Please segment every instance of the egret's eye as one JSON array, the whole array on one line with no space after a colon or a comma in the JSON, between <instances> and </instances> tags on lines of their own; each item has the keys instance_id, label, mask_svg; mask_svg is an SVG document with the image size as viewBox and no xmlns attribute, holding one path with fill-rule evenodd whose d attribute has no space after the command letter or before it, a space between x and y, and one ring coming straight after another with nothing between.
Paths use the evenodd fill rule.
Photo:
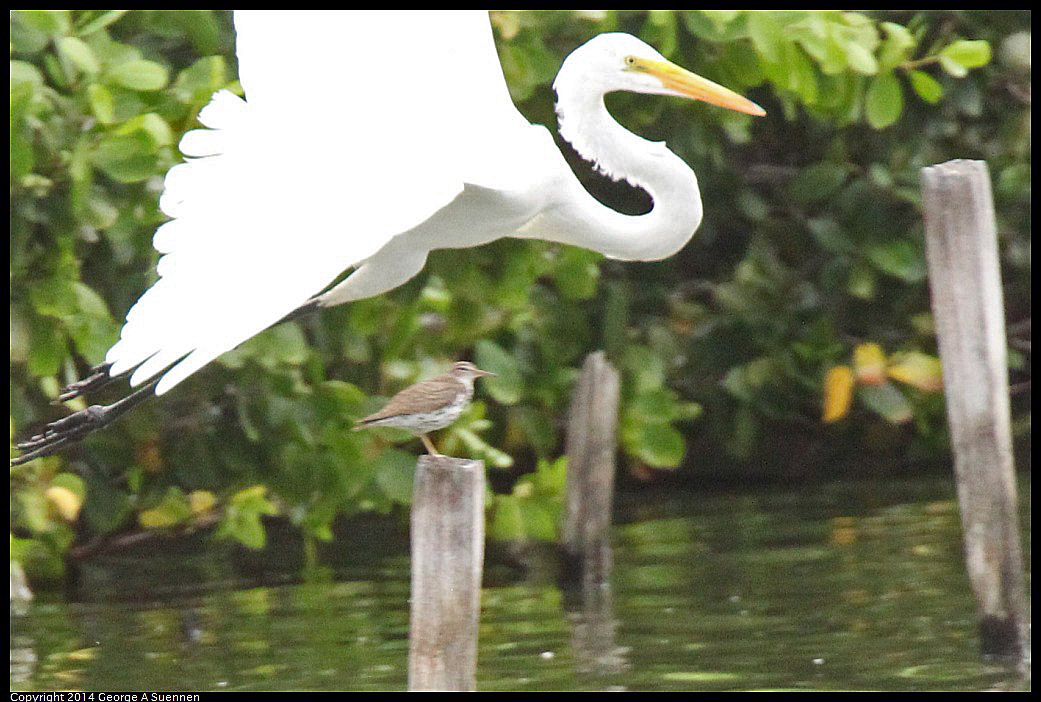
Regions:
<instances>
[{"instance_id":1,"label":"egret's eye","mask_svg":"<svg viewBox=\"0 0 1041 702\"><path fill-rule=\"evenodd\" d=\"M637 62L636 56L629 55L624 58L624 62L627 68L631 68L635 66Z\"/></svg>"}]
</instances>

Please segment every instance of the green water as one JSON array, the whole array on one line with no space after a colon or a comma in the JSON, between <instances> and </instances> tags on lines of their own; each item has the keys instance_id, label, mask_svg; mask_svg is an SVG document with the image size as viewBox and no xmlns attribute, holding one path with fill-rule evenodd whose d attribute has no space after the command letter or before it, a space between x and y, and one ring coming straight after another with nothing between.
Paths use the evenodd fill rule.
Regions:
<instances>
[{"instance_id":1,"label":"green water","mask_svg":"<svg viewBox=\"0 0 1041 702\"><path fill-rule=\"evenodd\" d=\"M523 554L524 568L490 552L481 612L478 687L482 690L703 690L768 689L1001 690L1029 688L1030 683L1008 667L979 659L973 598L964 573L957 506L951 481L938 479L911 483L841 483L748 493L645 493L621 496L615 513L613 586L595 602L582 603L580 594L564 594L556 584L551 560L541 548ZM409 575L406 536L399 527L365 522L346 526L335 543L318 551L320 565L302 571L302 550L291 543L261 555L199 541L147 546L131 554L95 560L79 572L73 600L41 592L23 614L11 616L11 686L13 690L400 690L406 686ZM1021 483L1024 547L1029 567L1029 483Z\"/></svg>"}]
</instances>

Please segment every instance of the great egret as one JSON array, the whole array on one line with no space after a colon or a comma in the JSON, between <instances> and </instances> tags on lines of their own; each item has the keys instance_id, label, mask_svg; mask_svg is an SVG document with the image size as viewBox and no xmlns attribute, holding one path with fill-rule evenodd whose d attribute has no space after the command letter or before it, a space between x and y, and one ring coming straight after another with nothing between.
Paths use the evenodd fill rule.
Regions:
<instances>
[{"instance_id":1,"label":"great egret","mask_svg":"<svg viewBox=\"0 0 1041 702\"><path fill-rule=\"evenodd\" d=\"M662 143L650 142L622 128L605 109L604 94L623 91L689 98L753 115L766 114L759 106L727 89L676 66L643 41L624 33L601 34L568 55L554 81L560 134L602 173L644 189L654 201L651 211L638 217L618 213L599 203L580 185L544 126L528 124L511 102L496 52L488 16L485 12L247 12L234 13L239 73L246 100L221 90L198 115L205 128L187 133L179 145L187 160L168 171L159 207L172 218L155 232L159 279L130 309L121 336L92 380L74 385L62 398L73 397L104 379L131 372L130 384L162 395L208 362L303 307L326 307L377 295L404 283L421 270L431 249L473 247L507 236L542 239L585 247L617 259L649 261L671 256L690 240L703 215L695 173ZM118 416L131 402L92 408L60 421L22 447L39 456ZM322 293L345 269L355 269L342 283Z\"/></svg>"}]
</instances>

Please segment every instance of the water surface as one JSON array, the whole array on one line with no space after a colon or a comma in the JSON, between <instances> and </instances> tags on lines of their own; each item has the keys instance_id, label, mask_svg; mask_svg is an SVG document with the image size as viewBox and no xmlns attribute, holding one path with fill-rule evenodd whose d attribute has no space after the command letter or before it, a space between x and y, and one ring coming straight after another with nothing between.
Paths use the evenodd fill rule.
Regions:
<instances>
[{"instance_id":1,"label":"water surface","mask_svg":"<svg viewBox=\"0 0 1041 702\"><path fill-rule=\"evenodd\" d=\"M554 560L544 548L522 553L523 566L490 552L481 612L478 687L482 690L701 690L769 689L1000 690L1030 687L1013 669L979 658L974 603L964 570L957 504L951 480L857 482L746 492L647 492L620 496L613 536L615 569L610 589L592 593L564 591L556 584ZM398 524L367 520L345 526L334 544L320 547L317 564L307 567L299 544L272 533L273 547L259 555L199 538L96 559L80 569L70 595L40 592L22 615L11 615L11 688L19 690L401 690L407 685L408 575L407 532ZM1029 567L1029 483L1022 482L1024 549Z\"/></svg>"}]
</instances>

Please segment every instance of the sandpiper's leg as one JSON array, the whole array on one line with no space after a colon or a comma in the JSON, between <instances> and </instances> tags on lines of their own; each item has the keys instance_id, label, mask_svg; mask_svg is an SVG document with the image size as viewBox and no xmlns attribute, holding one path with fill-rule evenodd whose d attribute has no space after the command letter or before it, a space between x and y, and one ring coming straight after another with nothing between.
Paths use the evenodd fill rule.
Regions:
<instances>
[{"instance_id":1,"label":"sandpiper's leg","mask_svg":"<svg viewBox=\"0 0 1041 702\"><path fill-rule=\"evenodd\" d=\"M430 455L437 456L441 456L432 442L425 433L419 435Z\"/></svg>"}]
</instances>

